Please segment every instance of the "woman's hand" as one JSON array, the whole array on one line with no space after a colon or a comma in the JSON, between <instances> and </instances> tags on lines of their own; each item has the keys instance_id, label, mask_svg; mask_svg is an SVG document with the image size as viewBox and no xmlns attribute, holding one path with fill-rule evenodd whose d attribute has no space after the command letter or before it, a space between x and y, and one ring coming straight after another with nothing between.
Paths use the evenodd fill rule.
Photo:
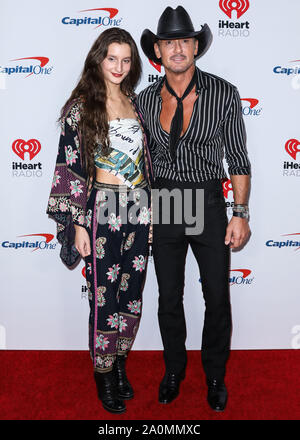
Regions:
<instances>
[{"instance_id":1,"label":"woman's hand","mask_svg":"<svg viewBox=\"0 0 300 440\"><path fill-rule=\"evenodd\" d=\"M89 237L88 233L84 227L78 225L74 225L75 227L76 234L75 235L75 247L80 254L82 258L84 258L89 255L91 254L90 238Z\"/></svg>"}]
</instances>

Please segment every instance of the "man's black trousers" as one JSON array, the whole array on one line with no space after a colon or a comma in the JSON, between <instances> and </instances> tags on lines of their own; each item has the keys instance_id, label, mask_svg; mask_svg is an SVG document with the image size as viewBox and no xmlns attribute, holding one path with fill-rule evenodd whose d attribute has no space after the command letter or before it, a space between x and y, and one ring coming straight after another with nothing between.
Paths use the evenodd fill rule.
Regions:
<instances>
[{"instance_id":1,"label":"man's black trousers","mask_svg":"<svg viewBox=\"0 0 300 440\"><path fill-rule=\"evenodd\" d=\"M196 235L186 233L186 228L192 226L186 223L183 210L183 221L179 224L175 224L174 217L174 204L171 208L171 220L169 224L162 224L161 214L158 223L153 225L153 255L159 290L159 308L158 313L159 323L164 349L164 358L167 372L178 373L186 368L187 356L185 344L186 338L186 326L183 303L185 263L188 246L190 245L199 267L202 290L205 304L205 311L201 352L202 364L207 378L223 379L225 375L225 366L229 355L231 334L231 311L229 293L229 269L230 247L224 244L226 229L228 223L224 198L221 181L217 179L198 183L186 182L180 182L159 178L155 182L155 190L165 188L170 191L175 188L180 188L183 201L188 193L182 190L191 189L193 196L192 202L194 214L196 205L196 189L204 189L204 202L203 206L204 224L203 232ZM164 201L160 207L164 206Z\"/></svg>"}]
</instances>

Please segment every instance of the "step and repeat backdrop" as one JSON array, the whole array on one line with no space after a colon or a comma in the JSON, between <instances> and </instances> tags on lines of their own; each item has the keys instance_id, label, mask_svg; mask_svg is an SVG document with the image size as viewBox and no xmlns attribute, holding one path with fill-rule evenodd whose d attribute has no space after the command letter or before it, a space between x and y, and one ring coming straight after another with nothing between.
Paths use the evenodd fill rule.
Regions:
<instances>
[{"instance_id":1,"label":"step and repeat backdrop","mask_svg":"<svg viewBox=\"0 0 300 440\"><path fill-rule=\"evenodd\" d=\"M208 52L197 61L198 68L224 78L238 87L247 131L247 146L252 166L252 180L250 204L252 236L246 246L238 252L232 252L230 278L233 324L232 349L300 349L300 297L299 276L300 254L300 130L299 115L300 93L300 37L299 30L300 0L197 0L139 2L135 0L120 1L70 0L42 2L37 0L17 1L1 0L0 26L1 46L0 52L1 144L1 272L0 345L1 349L87 349L89 308L83 260L73 271L64 266L59 257L60 246L56 239L56 224L45 214L57 152L59 133L57 119L61 108L79 79L87 53L100 32L114 25L128 30L137 42L143 63L143 74L137 93L164 75L163 68L149 62L141 50L139 42L142 31L147 27L156 33L158 19L167 6L185 6L197 30L207 22L213 33L213 42ZM188 330L187 348L200 349L204 310L199 270L190 251L187 256L184 303ZM134 349L149 350L162 348L157 319L158 291L153 262L149 262L144 295L143 316ZM229 218L232 212L233 196L230 179L223 183Z\"/></svg>"}]
</instances>

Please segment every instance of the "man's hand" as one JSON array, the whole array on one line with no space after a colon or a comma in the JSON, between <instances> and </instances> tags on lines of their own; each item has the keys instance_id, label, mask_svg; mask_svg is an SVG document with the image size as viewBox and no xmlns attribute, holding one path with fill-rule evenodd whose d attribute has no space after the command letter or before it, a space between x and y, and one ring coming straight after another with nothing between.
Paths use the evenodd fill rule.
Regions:
<instances>
[{"instance_id":1,"label":"man's hand","mask_svg":"<svg viewBox=\"0 0 300 440\"><path fill-rule=\"evenodd\" d=\"M84 258L89 255L91 254L90 240L89 237L88 233L85 228L74 224L76 233L75 238L75 246L77 250L80 254L82 258Z\"/></svg>"},{"instance_id":2,"label":"man's hand","mask_svg":"<svg viewBox=\"0 0 300 440\"><path fill-rule=\"evenodd\" d=\"M248 220L238 217L233 216L230 221L227 227L225 239L225 243L226 245L230 244L230 248L237 248L241 246L245 243L248 238L250 234L250 230Z\"/></svg>"}]
</instances>

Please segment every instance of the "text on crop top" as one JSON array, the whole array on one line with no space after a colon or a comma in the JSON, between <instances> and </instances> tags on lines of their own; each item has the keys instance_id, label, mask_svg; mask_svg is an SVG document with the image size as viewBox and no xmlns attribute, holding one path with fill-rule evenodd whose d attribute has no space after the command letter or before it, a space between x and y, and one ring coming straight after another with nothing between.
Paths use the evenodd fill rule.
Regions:
<instances>
[{"instance_id":1,"label":"text on crop top","mask_svg":"<svg viewBox=\"0 0 300 440\"><path fill-rule=\"evenodd\" d=\"M136 119L130 118L125 118L123 119L117 119L109 121L109 130L108 135L110 143L107 157L101 154L101 144L98 145L94 155L95 167L106 170L119 178L123 183L132 188L140 184L145 180L144 175L143 141L143 134L139 123Z\"/></svg>"}]
</instances>

